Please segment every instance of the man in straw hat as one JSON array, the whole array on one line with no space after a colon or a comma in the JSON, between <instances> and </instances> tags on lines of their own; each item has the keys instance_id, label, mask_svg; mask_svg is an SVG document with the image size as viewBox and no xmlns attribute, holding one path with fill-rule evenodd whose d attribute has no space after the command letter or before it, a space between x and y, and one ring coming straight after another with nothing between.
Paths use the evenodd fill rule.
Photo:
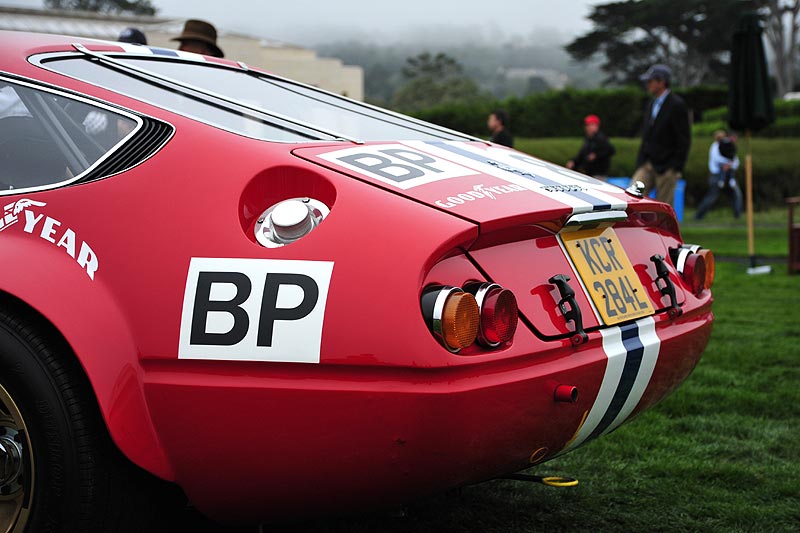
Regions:
<instances>
[{"instance_id":1,"label":"man in straw hat","mask_svg":"<svg viewBox=\"0 0 800 533\"><path fill-rule=\"evenodd\" d=\"M174 41L180 41L179 50L191 52L217 57L224 57L223 51L218 46L216 42L217 38L217 31L213 25L203 20L190 19L186 21L181 35L172 39Z\"/></svg>"}]
</instances>

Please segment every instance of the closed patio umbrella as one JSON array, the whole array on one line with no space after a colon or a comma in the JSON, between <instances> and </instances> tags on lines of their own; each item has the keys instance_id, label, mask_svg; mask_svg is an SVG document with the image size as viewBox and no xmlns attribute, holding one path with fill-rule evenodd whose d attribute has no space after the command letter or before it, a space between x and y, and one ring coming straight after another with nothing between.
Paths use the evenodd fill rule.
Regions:
<instances>
[{"instance_id":1,"label":"closed patio umbrella","mask_svg":"<svg viewBox=\"0 0 800 533\"><path fill-rule=\"evenodd\" d=\"M748 250L750 258L750 273L769 272L769 267L756 267L753 220L753 185L751 135L774 121L774 110L763 43L760 17L754 11L741 14L734 33L731 59L729 97L729 124L732 128L746 132L747 144L747 152L745 160L746 182L746 199L748 234Z\"/></svg>"}]
</instances>

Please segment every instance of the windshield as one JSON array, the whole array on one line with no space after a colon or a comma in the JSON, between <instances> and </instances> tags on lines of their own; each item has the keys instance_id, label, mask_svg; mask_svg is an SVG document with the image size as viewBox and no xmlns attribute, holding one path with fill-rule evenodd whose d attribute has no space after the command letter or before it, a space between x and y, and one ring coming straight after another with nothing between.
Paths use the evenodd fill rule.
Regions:
<instances>
[{"instance_id":1,"label":"windshield","mask_svg":"<svg viewBox=\"0 0 800 533\"><path fill-rule=\"evenodd\" d=\"M111 65L72 55L42 62L50 69L118 92L235 133L266 140L292 142L319 140L353 139L371 141L414 140L466 140L466 136L293 82L253 72L205 63L140 56L115 56L115 60L155 74L167 80L173 80L222 97L203 95L176 84L163 83L120 70Z\"/></svg>"}]
</instances>

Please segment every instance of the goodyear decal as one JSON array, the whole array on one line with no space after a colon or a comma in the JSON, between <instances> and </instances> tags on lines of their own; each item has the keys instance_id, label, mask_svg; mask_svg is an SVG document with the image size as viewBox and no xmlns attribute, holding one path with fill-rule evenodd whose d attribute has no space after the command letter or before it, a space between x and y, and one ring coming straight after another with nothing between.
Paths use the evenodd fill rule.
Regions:
<instances>
[{"instance_id":1,"label":"goodyear decal","mask_svg":"<svg viewBox=\"0 0 800 533\"><path fill-rule=\"evenodd\" d=\"M515 151L493 147L479 147L465 143L436 141L432 142L411 141L404 144L410 147L425 151L437 157L449 159L456 163L521 186L570 206L574 213L609 210L625 210L628 204L625 200L607 193L620 192L617 188L576 172L537 159Z\"/></svg>"}]
</instances>

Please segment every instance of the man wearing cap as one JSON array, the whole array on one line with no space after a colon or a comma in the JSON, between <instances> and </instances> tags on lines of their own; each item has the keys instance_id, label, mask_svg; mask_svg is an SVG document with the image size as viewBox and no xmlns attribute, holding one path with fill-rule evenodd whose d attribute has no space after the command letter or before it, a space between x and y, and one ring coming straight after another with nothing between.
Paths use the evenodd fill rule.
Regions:
<instances>
[{"instance_id":1,"label":"man wearing cap","mask_svg":"<svg viewBox=\"0 0 800 533\"><path fill-rule=\"evenodd\" d=\"M122 42L132 44L147 45L147 40L145 34L140 30L136 28L132 27L127 27L120 33L118 38L118 42Z\"/></svg>"},{"instance_id":2,"label":"man wearing cap","mask_svg":"<svg viewBox=\"0 0 800 533\"><path fill-rule=\"evenodd\" d=\"M186 21L181 35L170 40L180 42L179 50L197 53L221 58L224 57L223 51L217 46L217 32L214 26L206 21L190 19Z\"/></svg>"},{"instance_id":3,"label":"man wearing cap","mask_svg":"<svg viewBox=\"0 0 800 533\"><path fill-rule=\"evenodd\" d=\"M584 117L584 125L585 137L584 142L577 155L571 160L566 163L566 168L579 170L598 179L606 180L610 166L610 161L616 150L608 139L600 130L600 118L594 114Z\"/></svg>"},{"instance_id":4,"label":"man wearing cap","mask_svg":"<svg viewBox=\"0 0 800 533\"><path fill-rule=\"evenodd\" d=\"M632 177L634 181L639 180L645 184L645 195L655 187L657 201L673 204L675 186L680 177L688 157L691 138L687 106L682 99L670 91L671 69L665 65L658 64L652 66L640 78L653 98L648 104L644 114L641 144L637 159L637 169Z\"/></svg>"}]
</instances>

